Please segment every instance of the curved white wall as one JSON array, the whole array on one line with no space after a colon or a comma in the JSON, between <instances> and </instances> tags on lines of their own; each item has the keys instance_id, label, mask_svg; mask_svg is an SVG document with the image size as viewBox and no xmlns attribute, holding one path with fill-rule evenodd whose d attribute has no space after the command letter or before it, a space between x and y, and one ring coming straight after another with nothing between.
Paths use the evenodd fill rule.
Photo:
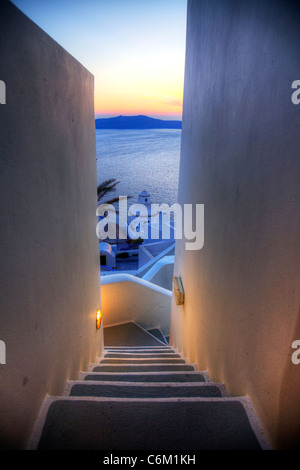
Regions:
<instances>
[{"instance_id":1,"label":"curved white wall","mask_svg":"<svg viewBox=\"0 0 300 470\"><path fill-rule=\"evenodd\" d=\"M129 274L113 274L101 278L101 296L103 319L103 323L104 327L132 321L136 322L146 329L155 327L159 327L164 335L168 336L170 331L170 321L172 292L149 282Z\"/></svg>"},{"instance_id":2,"label":"curved white wall","mask_svg":"<svg viewBox=\"0 0 300 470\"><path fill-rule=\"evenodd\" d=\"M142 278L143 279L162 287L168 290L172 291L172 283L174 267L174 256L165 256L157 261Z\"/></svg>"}]
</instances>

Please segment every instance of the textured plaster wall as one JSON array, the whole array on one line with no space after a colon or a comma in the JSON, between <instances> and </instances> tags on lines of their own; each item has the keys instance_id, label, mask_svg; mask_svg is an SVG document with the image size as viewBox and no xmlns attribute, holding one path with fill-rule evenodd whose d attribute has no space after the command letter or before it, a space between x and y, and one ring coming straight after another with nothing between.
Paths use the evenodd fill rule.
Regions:
<instances>
[{"instance_id":1,"label":"textured plaster wall","mask_svg":"<svg viewBox=\"0 0 300 470\"><path fill-rule=\"evenodd\" d=\"M205 246L199 251L184 251L185 240L177 241L174 274L182 276L186 299L184 307L177 307L173 298L171 324L171 343L180 349L190 361L197 362L200 369L208 370L212 381L225 381L229 394L250 396L267 434L274 448L297 447L300 441L300 365L294 365L291 360L293 340L300 339L300 219L299 214L300 192L300 106L292 103L292 82L300 78L300 31L299 27L300 11L296 2L280 1L188 0L187 43L179 195L179 203L205 204Z\"/></svg>"},{"instance_id":2,"label":"textured plaster wall","mask_svg":"<svg viewBox=\"0 0 300 470\"><path fill-rule=\"evenodd\" d=\"M0 338L6 344L6 364L0 364L0 448L22 448L26 445L39 409L46 394L62 394L66 379L76 379L81 371L102 352L103 330L96 330L96 311L100 306L100 281L98 243L96 236L96 169L93 97L93 76L79 63L10 3L2 1L0 5L0 78L6 83L6 104L0 106L0 187L1 197L0 216L1 288L0 311Z\"/></svg>"}]
</instances>

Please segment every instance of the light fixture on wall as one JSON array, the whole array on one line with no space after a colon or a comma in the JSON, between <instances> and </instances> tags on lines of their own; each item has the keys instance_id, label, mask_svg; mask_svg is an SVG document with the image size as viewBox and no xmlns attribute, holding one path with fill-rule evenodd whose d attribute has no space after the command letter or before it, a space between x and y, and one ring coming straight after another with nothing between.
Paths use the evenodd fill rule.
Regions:
<instances>
[{"instance_id":1,"label":"light fixture on wall","mask_svg":"<svg viewBox=\"0 0 300 470\"><path fill-rule=\"evenodd\" d=\"M173 290L175 298L176 304L177 305L183 305L184 303L185 296L184 292L183 285L181 277L173 277Z\"/></svg>"},{"instance_id":2,"label":"light fixture on wall","mask_svg":"<svg viewBox=\"0 0 300 470\"><path fill-rule=\"evenodd\" d=\"M96 328L99 329L101 325L102 315L101 311L102 310L98 309L96 315Z\"/></svg>"}]
</instances>

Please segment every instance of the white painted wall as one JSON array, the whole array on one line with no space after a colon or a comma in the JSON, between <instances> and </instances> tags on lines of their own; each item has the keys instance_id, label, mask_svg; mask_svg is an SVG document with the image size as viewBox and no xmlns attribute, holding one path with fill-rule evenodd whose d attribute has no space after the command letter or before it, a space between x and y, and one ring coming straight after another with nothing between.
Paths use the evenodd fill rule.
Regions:
<instances>
[{"instance_id":1,"label":"white painted wall","mask_svg":"<svg viewBox=\"0 0 300 470\"><path fill-rule=\"evenodd\" d=\"M182 277L185 293L185 306L172 305L171 342L192 362L197 362L199 369L208 370L212 380L224 382L232 395L249 395L273 446L277 448L300 446L300 367L291 362L293 340L300 339L300 220L299 215L300 193L300 106L292 103L292 82L299 78L300 48L299 9L294 2L285 1L227 0L188 0L187 44L179 191L179 203L205 204L205 240L203 250L185 251L185 240L178 240L176 245L174 275Z\"/></svg>"},{"instance_id":2,"label":"white painted wall","mask_svg":"<svg viewBox=\"0 0 300 470\"><path fill-rule=\"evenodd\" d=\"M171 291L172 291L172 285L174 266L174 256L165 256L157 261L142 278L143 279L162 287Z\"/></svg>"},{"instance_id":3,"label":"white painted wall","mask_svg":"<svg viewBox=\"0 0 300 470\"><path fill-rule=\"evenodd\" d=\"M1 257L0 340L6 344L6 364L0 364L0 448L25 448L38 412L46 394L63 394L66 379L78 379L80 370L84 369L101 354L103 346L103 330L96 330L96 311L100 306L99 244L96 234L96 163L93 94L93 77L88 71L10 3L2 1L0 5L0 40L1 79L6 83L7 103L0 106L0 189Z\"/></svg>"},{"instance_id":4,"label":"white painted wall","mask_svg":"<svg viewBox=\"0 0 300 470\"><path fill-rule=\"evenodd\" d=\"M168 241L162 240L164 241L158 241L141 245L140 244L138 253L139 257L139 271L141 271L152 262L156 262L158 258L162 256L162 253L172 251L175 246L175 241L166 240Z\"/></svg>"},{"instance_id":5,"label":"white painted wall","mask_svg":"<svg viewBox=\"0 0 300 470\"><path fill-rule=\"evenodd\" d=\"M167 248L166 248L147 262L146 262L136 271L136 275L141 278L162 258L166 256L173 256L175 251L175 242L171 245L168 244ZM139 258L140 256L140 250L139 252ZM145 247L147 246L146 244ZM141 248L140 246L139 249Z\"/></svg>"},{"instance_id":6,"label":"white painted wall","mask_svg":"<svg viewBox=\"0 0 300 470\"><path fill-rule=\"evenodd\" d=\"M170 330L170 321L172 292L135 276L128 274L113 274L105 276L101 280L101 296L103 319L103 323L104 327L110 326L133 321L139 324L146 329L155 327L159 327L164 335L168 337Z\"/></svg>"}]
</instances>

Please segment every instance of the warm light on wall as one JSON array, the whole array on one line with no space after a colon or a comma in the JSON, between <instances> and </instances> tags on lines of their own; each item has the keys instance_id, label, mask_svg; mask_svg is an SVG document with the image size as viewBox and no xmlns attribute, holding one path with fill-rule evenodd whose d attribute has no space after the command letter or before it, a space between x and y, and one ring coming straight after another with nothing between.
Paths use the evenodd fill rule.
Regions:
<instances>
[{"instance_id":1,"label":"warm light on wall","mask_svg":"<svg viewBox=\"0 0 300 470\"><path fill-rule=\"evenodd\" d=\"M183 285L181 277L173 277L173 292L175 296L176 305L182 305L184 304L185 296Z\"/></svg>"},{"instance_id":2,"label":"warm light on wall","mask_svg":"<svg viewBox=\"0 0 300 470\"><path fill-rule=\"evenodd\" d=\"M101 325L101 323L102 315L101 310L97 310L96 319L96 328L99 329Z\"/></svg>"}]
</instances>

